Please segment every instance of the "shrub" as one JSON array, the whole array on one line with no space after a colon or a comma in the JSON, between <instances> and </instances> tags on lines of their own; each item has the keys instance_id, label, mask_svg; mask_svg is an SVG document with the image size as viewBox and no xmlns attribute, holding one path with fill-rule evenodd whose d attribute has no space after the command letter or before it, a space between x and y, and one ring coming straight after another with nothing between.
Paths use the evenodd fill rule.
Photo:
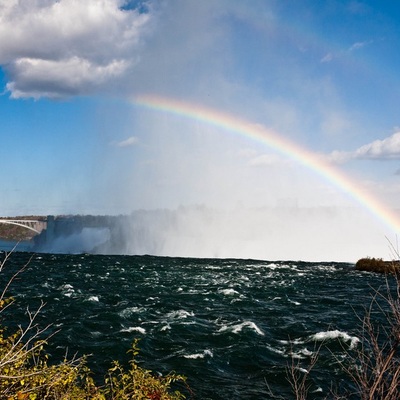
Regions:
<instances>
[{"instance_id":1,"label":"shrub","mask_svg":"<svg viewBox=\"0 0 400 400\"><path fill-rule=\"evenodd\" d=\"M149 371L138 366L134 358L138 354L137 339L133 344L131 350L128 351L132 353L132 359L130 362L130 368L127 372L116 360L113 364L113 367L108 370L108 376L105 380L106 385L103 391L107 399L128 399L143 400L147 399L152 400L179 400L186 397L178 391L170 393L171 384L178 381L185 382L185 377L174 374L169 374L165 376L156 377Z\"/></svg>"},{"instance_id":2,"label":"shrub","mask_svg":"<svg viewBox=\"0 0 400 400\"><path fill-rule=\"evenodd\" d=\"M384 261L380 258L363 258L358 260L355 266L356 270L372 272L385 273L395 273L395 272L399 273L399 261Z\"/></svg>"}]
</instances>

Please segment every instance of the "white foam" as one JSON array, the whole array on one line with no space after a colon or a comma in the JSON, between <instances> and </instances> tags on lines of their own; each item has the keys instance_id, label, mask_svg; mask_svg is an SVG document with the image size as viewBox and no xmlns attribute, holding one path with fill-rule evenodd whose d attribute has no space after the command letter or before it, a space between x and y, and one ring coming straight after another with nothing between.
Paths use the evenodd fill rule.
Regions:
<instances>
[{"instance_id":1,"label":"white foam","mask_svg":"<svg viewBox=\"0 0 400 400\"><path fill-rule=\"evenodd\" d=\"M138 332L142 334L146 334L146 330L144 328L140 327L128 327L130 328L125 328L120 331L123 332Z\"/></svg>"},{"instance_id":2,"label":"white foam","mask_svg":"<svg viewBox=\"0 0 400 400\"><path fill-rule=\"evenodd\" d=\"M88 301L99 302L99 297L97 296L90 296L88 299Z\"/></svg>"},{"instance_id":3,"label":"white foam","mask_svg":"<svg viewBox=\"0 0 400 400\"><path fill-rule=\"evenodd\" d=\"M189 312L185 310L175 310L177 311L173 311L167 314L167 317L173 319L184 319L191 316L195 316L193 312Z\"/></svg>"},{"instance_id":4,"label":"white foam","mask_svg":"<svg viewBox=\"0 0 400 400\"><path fill-rule=\"evenodd\" d=\"M303 344L306 342L302 339L298 338L297 339L291 340L279 340L279 342L286 345L291 344L297 345L299 344Z\"/></svg>"},{"instance_id":5,"label":"white foam","mask_svg":"<svg viewBox=\"0 0 400 400\"><path fill-rule=\"evenodd\" d=\"M62 285L59 289L64 290L68 290L73 289L73 286L69 284L64 284L66 285Z\"/></svg>"},{"instance_id":6,"label":"white foam","mask_svg":"<svg viewBox=\"0 0 400 400\"><path fill-rule=\"evenodd\" d=\"M75 292L75 291L72 285L68 284L65 284L58 288L64 293L62 294L67 297L71 297Z\"/></svg>"},{"instance_id":7,"label":"white foam","mask_svg":"<svg viewBox=\"0 0 400 400\"><path fill-rule=\"evenodd\" d=\"M354 348L358 343L361 340L357 337L353 336L351 336L345 332L344 332L337 330L333 330L331 331L322 331L310 336L310 340L320 341L338 339L342 340L346 342L350 342L350 349Z\"/></svg>"},{"instance_id":8,"label":"white foam","mask_svg":"<svg viewBox=\"0 0 400 400\"><path fill-rule=\"evenodd\" d=\"M164 325L160 330L160 331L164 331L171 330L171 326L168 324L166 325Z\"/></svg>"},{"instance_id":9,"label":"white foam","mask_svg":"<svg viewBox=\"0 0 400 400\"><path fill-rule=\"evenodd\" d=\"M302 349L298 352L291 352L290 354L292 358L297 359L303 359L312 355L314 353L312 352L306 348L305 348L303 349Z\"/></svg>"},{"instance_id":10,"label":"white foam","mask_svg":"<svg viewBox=\"0 0 400 400\"><path fill-rule=\"evenodd\" d=\"M126 318L134 314L143 312L145 309L146 308L133 306L134 307L128 307L123 310L119 312L119 315L124 318Z\"/></svg>"},{"instance_id":11,"label":"white foam","mask_svg":"<svg viewBox=\"0 0 400 400\"><path fill-rule=\"evenodd\" d=\"M286 354L284 352L284 351L281 350L277 348L275 348L269 345L266 345L267 349L271 351L272 352L282 355Z\"/></svg>"},{"instance_id":12,"label":"white foam","mask_svg":"<svg viewBox=\"0 0 400 400\"><path fill-rule=\"evenodd\" d=\"M319 387L312 392L313 393L322 393L323 391L324 390L320 387Z\"/></svg>"},{"instance_id":13,"label":"white foam","mask_svg":"<svg viewBox=\"0 0 400 400\"><path fill-rule=\"evenodd\" d=\"M206 356L213 357L213 354L211 350L205 349L202 353L198 353L185 355L182 357L189 359L201 359L205 357Z\"/></svg>"},{"instance_id":14,"label":"white foam","mask_svg":"<svg viewBox=\"0 0 400 400\"><path fill-rule=\"evenodd\" d=\"M254 322L250 321L245 321L241 323L229 326L225 325L218 330L218 332L223 332L228 331L236 334L241 332L243 329L248 328L252 330L258 334L264 336L264 333Z\"/></svg>"},{"instance_id":15,"label":"white foam","mask_svg":"<svg viewBox=\"0 0 400 400\"><path fill-rule=\"evenodd\" d=\"M336 272L337 270L334 266L330 265L318 265L318 269L329 272Z\"/></svg>"},{"instance_id":16,"label":"white foam","mask_svg":"<svg viewBox=\"0 0 400 400\"><path fill-rule=\"evenodd\" d=\"M231 288L228 289L223 289L219 290L219 292L224 294L225 295L230 296L235 295L240 293L235 290Z\"/></svg>"},{"instance_id":17,"label":"white foam","mask_svg":"<svg viewBox=\"0 0 400 400\"><path fill-rule=\"evenodd\" d=\"M310 356L314 353L306 348L305 348L303 349L299 352L302 352L300 353L306 356Z\"/></svg>"}]
</instances>

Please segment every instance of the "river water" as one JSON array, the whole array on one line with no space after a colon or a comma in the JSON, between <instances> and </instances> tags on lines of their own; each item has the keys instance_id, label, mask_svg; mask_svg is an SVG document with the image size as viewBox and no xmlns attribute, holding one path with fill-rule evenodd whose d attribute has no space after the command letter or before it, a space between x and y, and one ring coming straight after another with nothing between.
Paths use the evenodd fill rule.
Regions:
<instances>
[{"instance_id":1,"label":"river water","mask_svg":"<svg viewBox=\"0 0 400 400\"><path fill-rule=\"evenodd\" d=\"M373 289L385 284L385 277L376 274L356 272L353 264L329 262L312 263L297 261L274 262L254 260L171 258L167 257L39 254L17 253L12 254L1 275L3 287L10 275L24 265L28 265L12 284L9 291L16 299L11 312L2 315L3 323L11 326L26 323L26 307L37 308L42 301L46 304L38 319L41 326L52 324L48 332L60 330L50 341L48 350L55 362L63 356L67 348L69 354L91 354L89 365L99 381L113 360L128 361L127 351L136 337L140 339L139 364L158 373L174 371L187 377L195 399L272 399L269 390L290 400L290 388L287 378L287 366L294 358L300 368L306 368L317 348L321 346L318 363L310 375L312 398L324 398L332 386L352 390L351 384L339 365L359 344L360 335L358 315L363 315L363 307L370 303Z\"/></svg>"}]
</instances>

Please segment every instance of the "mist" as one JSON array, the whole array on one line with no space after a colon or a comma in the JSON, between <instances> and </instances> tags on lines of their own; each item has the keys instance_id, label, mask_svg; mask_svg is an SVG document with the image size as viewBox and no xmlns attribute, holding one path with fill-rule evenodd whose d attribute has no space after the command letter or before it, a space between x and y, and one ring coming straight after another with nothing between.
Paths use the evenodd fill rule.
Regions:
<instances>
[{"instance_id":1,"label":"mist","mask_svg":"<svg viewBox=\"0 0 400 400\"><path fill-rule=\"evenodd\" d=\"M387 238L395 240L391 229L381 223L378 216L363 208L359 202L318 175L317 171L310 170L284 155L273 151L265 145L200 122L155 111L146 111L132 107L132 131L138 133L134 140L125 140L121 146L113 145L108 163L117 155L123 168L115 169L106 186L102 199L109 201L110 207L127 216L118 220L118 233L108 242L98 247L97 252L124 254L147 254L163 256L222 258L246 258L276 260L333 261L355 262L363 256L392 258ZM361 186L365 183L358 178L355 183Z\"/></svg>"},{"instance_id":2,"label":"mist","mask_svg":"<svg viewBox=\"0 0 400 400\"><path fill-rule=\"evenodd\" d=\"M48 253L69 254L96 253L96 248L107 243L110 239L110 230L107 228L102 228L84 227L76 232L60 232L58 236L54 237L52 240L36 245L35 251Z\"/></svg>"},{"instance_id":3,"label":"mist","mask_svg":"<svg viewBox=\"0 0 400 400\"><path fill-rule=\"evenodd\" d=\"M152 254L166 256L257 259L274 260L335 261L356 262L359 258L367 256L390 256L388 243L382 235L382 232L361 213L354 209L318 208L320 209L268 208L248 210L240 209L229 212L199 207L195 208L181 208L180 210L151 212L131 218L125 233L126 249L127 254Z\"/></svg>"}]
</instances>

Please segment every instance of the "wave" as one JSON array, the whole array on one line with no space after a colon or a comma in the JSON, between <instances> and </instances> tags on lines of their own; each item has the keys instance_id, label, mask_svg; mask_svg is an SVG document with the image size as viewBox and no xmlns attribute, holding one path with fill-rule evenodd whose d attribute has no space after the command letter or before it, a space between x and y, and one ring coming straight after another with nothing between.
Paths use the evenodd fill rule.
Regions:
<instances>
[{"instance_id":1,"label":"wave","mask_svg":"<svg viewBox=\"0 0 400 400\"><path fill-rule=\"evenodd\" d=\"M134 332L138 332L144 335L146 334L146 329L142 327L131 327L127 328L124 328L119 331L122 332L127 332L129 333Z\"/></svg>"},{"instance_id":2,"label":"wave","mask_svg":"<svg viewBox=\"0 0 400 400\"><path fill-rule=\"evenodd\" d=\"M183 357L189 359L202 359L206 357L206 356L213 357L213 352L210 350L207 349L200 353L188 354L184 354Z\"/></svg>"},{"instance_id":3,"label":"wave","mask_svg":"<svg viewBox=\"0 0 400 400\"><path fill-rule=\"evenodd\" d=\"M165 316L169 319L184 319L188 317L193 317L194 315L194 313L193 312L189 312L185 310L178 310L170 312Z\"/></svg>"},{"instance_id":4,"label":"wave","mask_svg":"<svg viewBox=\"0 0 400 400\"><path fill-rule=\"evenodd\" d=\"M218 331L218 333L227 332L231 332L237 334L241 332L245 329L249 329L255 332L259 335L263 336L265 335L264 333L254 322L250 321L245 321L239 324L227 325L222 326Z\"/></svg>"},{"instance_id":5,"label":"wave","mask_svg":"<svg viewBox=\"0 0 400 400\"><path fill-rule=\"evenodd\" d=\"M310 336L310 340L319 341L323 341L330 340L339 339L345 342L350 342L350 349L352 349L357 346L357 345L360 341L360 339L359 338L355 336L351 336L347 333L339 330L331 330L329 331L322 331Z\"/></svg>"},{"instance_id":6,"label":"wave","mask_svg":"<svg viewBox=\"0 0 400 400\"><path fill-rule=\"evenodd\" d=\"M132 307L128 307L124 309L117 314L123 318L128 318L135 314L143 312L147 310L143 307L140 307L134 306Z\"/></svg>"},{"instance_id":7,"label":"wave","mask_svg":"<svg viewBox=\"0 0 400 400\"><path fill-rule=\"evenodd\" d=\"M231 296L239 294L240 293L235 290L231 288L227 288L229 289L223 289L219 290L219 293L221 293L227 296Z\"/></svg>"}]
</instances>

